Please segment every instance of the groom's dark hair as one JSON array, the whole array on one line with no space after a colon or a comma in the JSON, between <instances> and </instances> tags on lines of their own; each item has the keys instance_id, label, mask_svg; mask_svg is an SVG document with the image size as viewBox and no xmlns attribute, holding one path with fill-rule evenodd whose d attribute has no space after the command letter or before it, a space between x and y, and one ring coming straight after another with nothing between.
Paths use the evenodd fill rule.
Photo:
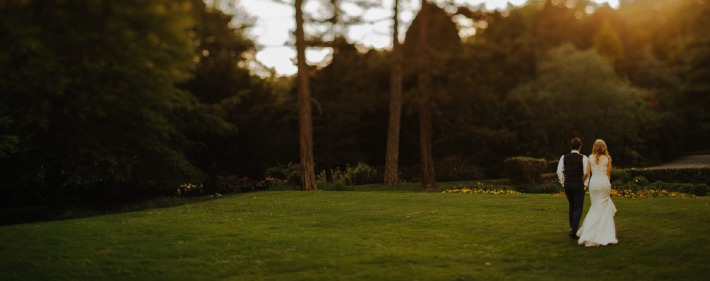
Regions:
<instances>
[{"instance_id":1,"label":"groom's dark hair","mask_svg":"<svg viewBox=\"0 0 710 281\"><path fill-rule=\"evenodd\" d=\"M582 142L580 138L578 137L576 137L570 140L570 147L572 150L576 150L581 149L582 145Z\"/></svg>"}]
</instances>

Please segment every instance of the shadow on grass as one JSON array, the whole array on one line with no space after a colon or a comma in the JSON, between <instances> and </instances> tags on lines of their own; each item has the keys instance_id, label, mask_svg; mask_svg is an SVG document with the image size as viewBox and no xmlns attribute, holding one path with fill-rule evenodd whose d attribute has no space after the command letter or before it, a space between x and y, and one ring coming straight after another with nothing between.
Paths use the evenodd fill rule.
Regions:
<instances>
[{"instance_id":1,"label":"shadow on grass","mask_svg":"<svg viewBox=\"0 0 710 281\"><path fill-rule=\"evenodd\" d=\"M162 197L133 202L92 203L82 204L66 205L61 207L35 206L0 208L0 225L8 225L49 221L67 220L111 214L139 211L151 209L167 208L214 199L214 194L209 196L189 197Z\"/></svg>"},{"instance_id":2,"label":"shadow on grass","mask_svg":"<svg viewBox=\"0 0 710 281\"><path fill-rule=\"evenodd\" d=\"M52 208L48 206L42 206L6 207L0 208L0 226L27 223L75 219L89 217L162 208L168 208L215 199L215 195L202 195L204 196L186 197L170 196L131 202L92 203L68 205L57 208ZM506 183L508 179L497 179L493 180L438 182L438 189L423 189L420 183L416 182L403 183L397 186L386 186L382 184L372 184L348 186L332 184L319 184L318 188L322 191L381 192L440 192L464 184L471 184L477 182L496 183L500 184ZM265 191L296 191L301 189L297 186L277 185L271 187Z\"/></svg>"}]
</instances>

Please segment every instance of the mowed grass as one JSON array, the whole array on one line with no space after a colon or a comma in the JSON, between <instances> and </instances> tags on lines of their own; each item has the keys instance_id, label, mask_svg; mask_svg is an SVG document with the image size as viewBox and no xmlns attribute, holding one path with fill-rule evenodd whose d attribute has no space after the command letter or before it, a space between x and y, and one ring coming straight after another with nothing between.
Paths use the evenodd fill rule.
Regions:
<instances>
[{"instance_id":1,"label":"mowed grass","mask_svg":"<svg viewBox=\"0 0 710 281\"><path fill-rule=\"evenodd\" d=\"M500 280L707 280L710 273L710 198L672 198L616 199L618 245L594 248L582 248L567 236L567 205L565 197L549 195L484 195L413 192L326 192L273 191L233 195L180 206L70 220L6 226L0 227L0 279L6 280Z\"/></svg>"}]
</instances>

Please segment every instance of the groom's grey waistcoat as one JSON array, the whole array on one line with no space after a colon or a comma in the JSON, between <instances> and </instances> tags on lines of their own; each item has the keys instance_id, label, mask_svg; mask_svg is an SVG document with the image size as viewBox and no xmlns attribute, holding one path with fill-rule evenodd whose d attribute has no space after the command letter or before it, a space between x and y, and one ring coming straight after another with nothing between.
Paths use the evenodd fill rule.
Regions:
<instances>
[{"instance_id":1,"label":"groom's grey waistcoat","mask_svg":"<svg viewBox=\"0 0 710 281\"><path fill-rule=\"evenodd\" d=\"M583 156L577 153L570 153L565 155L563 159L564 163L564 167L565 183L574 183L583 184Z\"/></svg>"}]
</instances>

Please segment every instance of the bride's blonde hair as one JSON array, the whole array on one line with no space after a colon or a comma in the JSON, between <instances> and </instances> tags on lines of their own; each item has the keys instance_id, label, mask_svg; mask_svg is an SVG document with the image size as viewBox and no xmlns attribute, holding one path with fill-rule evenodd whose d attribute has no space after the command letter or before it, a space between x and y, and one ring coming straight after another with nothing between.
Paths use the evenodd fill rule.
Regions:
<instances>
[{"instance_id":1,"label":"bride's blonde hair","mask_svg":"<svg viewBox=\"0 0 710 281\"><path fill-rule=\"evenodd\" d=\"M607 157L611 160L611 158L608 152L607 146L605 142L601 139L596 139L593 145L592 155L594 156L595 160L596 163L599 164L601 155L605 155Z\"/></svg>"}]
</instances>

